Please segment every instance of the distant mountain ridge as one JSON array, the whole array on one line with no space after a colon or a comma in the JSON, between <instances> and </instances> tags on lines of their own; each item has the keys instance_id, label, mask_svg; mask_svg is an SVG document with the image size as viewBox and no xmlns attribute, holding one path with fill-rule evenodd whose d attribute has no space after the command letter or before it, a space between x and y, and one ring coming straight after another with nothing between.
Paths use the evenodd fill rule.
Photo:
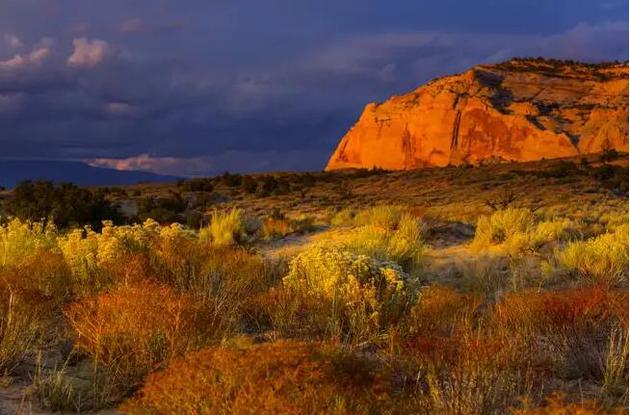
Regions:
<instances>
[{"instance_id":1,"label":"distant mountain ridge","mask_svg":"<svg viewBox=\"0 0 630 415\"><path fill-rule=\"evenodd\" d=\"M178 177L139 171L125 171L91 166L83 162L69 161L25 160L0 160L0 186L11 188L21 181L26 180L47 180L55 182L71 182L78 185L87 186L104 186L134 184L140 182L174 182Z\"/></svg>"},{"instance_id":2,"label":"distant mountain ridge","mask_svg":"<svg viewBox=\"0 0 630 415\"><path fill-rule=\"evenodd\" d=\"M524 161L577 156L609 149L628 152L628 63L588 64L570 61L540 59L514 59L500 64L476 66L461 74L436 79L407 94L392 97L384 102L368 104L357 122L341 140L326 166L326 170L381 167L392 171L426 167L481 163L487 160Z\"/></svg>"}]
</instances>

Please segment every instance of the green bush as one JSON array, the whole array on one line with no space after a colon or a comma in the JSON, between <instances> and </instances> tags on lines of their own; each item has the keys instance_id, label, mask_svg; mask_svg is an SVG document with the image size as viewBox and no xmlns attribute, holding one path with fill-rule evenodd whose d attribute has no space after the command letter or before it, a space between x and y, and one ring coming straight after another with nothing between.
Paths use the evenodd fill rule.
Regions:
<instances>
[{"instance_id":1,"label":"green bush","mask_svg":"<svg viewBox=\"0 0 630 415\"><path fill-rule=\"evenodd\" d=\"M95 229L100 227L103 220L111 220L118 223L124 220L117 207L106 199L106 193L102 190L93 191L67 183L57 185L47 181L26 181L20 183L13 189L12 196L4 205L7 214L24 220L39 221L49 219L58 227L64 228L76 225L90 225Z\"/></svg>"}]
</instances>

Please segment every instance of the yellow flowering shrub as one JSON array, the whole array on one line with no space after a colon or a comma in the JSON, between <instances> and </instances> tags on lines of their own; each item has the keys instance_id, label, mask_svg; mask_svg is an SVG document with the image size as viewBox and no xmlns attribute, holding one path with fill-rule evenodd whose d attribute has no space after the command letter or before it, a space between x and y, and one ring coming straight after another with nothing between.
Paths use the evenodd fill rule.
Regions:
<instances>
[{"instance_id":1,"label":"yellow flowering shrub","mask_svg":"<svg viewBox=\"0 0 630 415\"><path fill-rule=\"evenodd\" d=\"M0 269L5 267L18 265L28 260L43 250L54 250L57 236L57 230L53 224L44 224L40 222L34 222L24 221L14 218L4 225L0 225Z\"/></svg>"},{"instance_id":2,"label":"yellow flowering shrub","mask_svg":"<svg viewBox=\"0 0 630 415\"><path fill-rule=\"evenodd\" d=\"M294 299L306 298L315 300L309 302L315 309L306 310L310 322L329 335L358 339L365 339L378 333L396 321L417 300L418 282L403 271L400 266L392 262L376 260L366 255L353 253L338 246L327 246L316 244L296 256L289 265L289 271L282 283Z\"/></svg>"},{"instance_id":3,"label":"yellow flowering shrub","mask_svg":"<svg viewBox=\"0 0 630 415\"><path fill-rule=\"evenodd\" d=\"M152 219L148 219L142 224L136 224L128 226L113 226L112 222L104 221L101 233L94 231L88 227L81 229L74 229L64 236L58 239L58 245L71 272L77 283L90 291L97 290L111 283L112 271L121 263L127 261L135 254L147 257L155 261L167 258L178 252L184 240L189 240L195 237L193 233L185 230L180 224L174 224L167 226L161 226Z\"/></svg>"}]
</instances>

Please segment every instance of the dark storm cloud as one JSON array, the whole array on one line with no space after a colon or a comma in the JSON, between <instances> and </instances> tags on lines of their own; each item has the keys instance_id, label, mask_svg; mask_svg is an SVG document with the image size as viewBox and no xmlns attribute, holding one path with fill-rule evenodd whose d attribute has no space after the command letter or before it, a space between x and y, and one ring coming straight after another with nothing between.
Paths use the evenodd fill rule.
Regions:
<instances>
[{"instance_id":1,"label":"dark storm cloud","mask_svg":"<svg viewBox=\"0 0 630 415\"><path fill-rule=\"evenodd\" d=\"M398 2L396 7L375 1L309 2L271 0L267 2L221 1L139 1L0 0L0 101L0 144L3 158L83 159L119 168L138 168L175 174L203 174L226 170L249 171L320 168L341 135L349 128L366 103L411 90L431 78L461 71L477 63L502 61L513 56L542 56L597 61L628 58L627 3L619 1L603 3L580 1L485 1Z\"/></svg>"}]
</instances>

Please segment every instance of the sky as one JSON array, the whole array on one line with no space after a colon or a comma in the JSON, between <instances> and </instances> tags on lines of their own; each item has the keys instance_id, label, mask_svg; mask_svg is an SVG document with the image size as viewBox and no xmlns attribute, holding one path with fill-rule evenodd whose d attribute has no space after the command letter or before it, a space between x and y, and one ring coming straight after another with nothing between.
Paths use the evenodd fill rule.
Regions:
<instances>
[{"instance_id":1,"label":"sky","mask_svg":"<svg viewBox=\"0 0 630 415\"><path fill-rule=\"evenodd\" d=\"M213 175L224 171L239 172L321 170L338 141L353 124L366 104L410 91L432 78L464 71L475 64L498 62L517 56L538 56L589 61L624 60L628 58L628 0L262 0L0 0L0 159L78 160L101 166L187 176Z\"/></svg>"}]
</instances>

